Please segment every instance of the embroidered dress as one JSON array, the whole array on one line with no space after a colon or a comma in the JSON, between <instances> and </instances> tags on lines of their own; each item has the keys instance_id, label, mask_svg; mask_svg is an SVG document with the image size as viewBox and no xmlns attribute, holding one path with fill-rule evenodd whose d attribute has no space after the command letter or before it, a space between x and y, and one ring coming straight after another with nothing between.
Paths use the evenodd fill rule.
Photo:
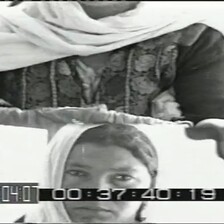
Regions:
<instances>
[{"instance_id":1,"label":"embroidered dress","mask_svg":"<svg viewBox=\"0 0 224 224\"><path fill-rule=\"evenodd\" d=\"M203 56L207 64L211 61L218 62L224 51L219 47L224 45L221 34L212 29L200 24L195 24L185 29L156 38L131 45L110 52L107 65L97 71L100 81L93 90L83 91L83 83L86 81L77 73L77 61L83 57L74 56L28 67L2 73L0 77L1 89L0 97L14 106L24 109L30 109L43 107L72 106L76 107L97 104L105 104L111 109L138 115L145 115L149 116L152 114L151 105L152 101L161 93L174 85L177 95L177 100L180 104L185 116L189 119L194 120L201 119L204 112L200 112L201 105L194 105L196 98L191 97L191 101L193 106L189 107L189 99L188 95L183 93L191 92L192 85L190 83L184 87L183 92L180 86L184 86L185 78L190 82L194 82L197 77L193 75L196 70L191 68L193 63L200 63L203 68L203 61L200 61L200 52L204 53ZM210 47L204 52L199 46L206 41ZM221 76L219 71L212 75L212 79L216 79ZM201 73L200 80L206 85L206 78ZM214 112L210 111L206 116L212 116ZM214 54L215 57L210 58L210 54ZM192 76L186 74L189 70ZM190 54L191 50L196 54ZM216 89L213 88L213 95ZM221 38L216 38L218 34ZM204 95L203 91L199 95ZM85 93L89 91L88 96ZM207 70L209 73L209 66Z\"/></svg>"}]
</instances>

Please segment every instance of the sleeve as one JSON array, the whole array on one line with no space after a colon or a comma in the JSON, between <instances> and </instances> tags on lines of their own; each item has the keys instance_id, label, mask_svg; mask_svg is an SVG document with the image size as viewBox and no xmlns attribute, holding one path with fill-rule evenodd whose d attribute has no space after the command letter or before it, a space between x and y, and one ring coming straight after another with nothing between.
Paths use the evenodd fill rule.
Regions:
<instances>
[{"instance_id":1,"label":"sleeve","mask_svg":"<svg viewBox=\"0 0 224 224\"><path fill-rule=\"evenodd\" d=\"M207 118L224 118L224 39L221 33L211 28L207 27L193 45L187 46L179 45L179 56L177 62L177 73L174 86L177 101L180 105L186 119L196 123Z\"/></svg>"}]
</instances>

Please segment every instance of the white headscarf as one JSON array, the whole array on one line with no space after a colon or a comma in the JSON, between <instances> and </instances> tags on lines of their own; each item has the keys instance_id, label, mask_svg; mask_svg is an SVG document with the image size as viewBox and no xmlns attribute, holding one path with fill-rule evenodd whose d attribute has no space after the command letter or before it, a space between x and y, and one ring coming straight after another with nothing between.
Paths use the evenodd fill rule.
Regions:
<instances>
[{"instance_id":1,"label":"white headscarf","mask_svg":"<svg viewBox=\"0 0 224 224\"><path fill-rule=\"evenodd\" d=\"M85 125L81 123L79 124L73 124L67 125L61 128L56 134L49 144L48 151L49 149L48 155L45 162L45 172L43 182L38 185L42 188L55 188L53 189L61 188L62 181L64 169L65 164L69 153L73 145L79 136L86 130L90 128L99 125ZM54 202L48 201L44 202L39 202L39 207L32 212L28 213L25 217L25 222L28 223L70 223L72 222L69 217L65 209L62 201L56 201Z\"/></svg>"},{"instance_id":2,"label":"white headscarf","mask_svg":"<svg viewBox=\"0 0 224 224\"><path fill-rule=\"evenodd\" d=\"M21 4L15 7L3 7L0 11L0 71L10 70L74 55L86 56L110 51L132 44L163 35L167 33L182 29L194 23L203 23L216 29L224 34L224 23L222 22L223 10L215 11L212 15L212 11L204 10L196 10L192 7L184 8L184 5L178 4L168 6L163 2L140 2L135 9L113 16L103 18L96 20L89 17L85 12L77 1L28 1Z\"/></svg>"}]
</instances>

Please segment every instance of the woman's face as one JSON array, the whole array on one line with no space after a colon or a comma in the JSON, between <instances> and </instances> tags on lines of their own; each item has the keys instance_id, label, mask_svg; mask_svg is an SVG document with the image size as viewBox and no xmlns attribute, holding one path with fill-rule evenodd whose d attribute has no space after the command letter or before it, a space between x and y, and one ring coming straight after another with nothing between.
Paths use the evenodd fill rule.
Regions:
<instances>
[{"instance_id":1,"label":"woman's face","mask_svg":"<svg viewBox=\"0 0 224 224\"><path fill-rule=\"evenodd\" d=\"M114 145L104 146L96 144L85 143L83 144L76 145L71 152L66 162L62 186L64 188L97 188L101 189L118 188L148 188L151 182L151 178L146 166L141 161L136 158L126 149ZM141 205L142 202L138 201L80 201L76 202L70 201L66 201L64 204L67 211L70 217L73 222L87 222L91 223L104 222L134 222L136 214Z\"/></svg>"}]
</instances>

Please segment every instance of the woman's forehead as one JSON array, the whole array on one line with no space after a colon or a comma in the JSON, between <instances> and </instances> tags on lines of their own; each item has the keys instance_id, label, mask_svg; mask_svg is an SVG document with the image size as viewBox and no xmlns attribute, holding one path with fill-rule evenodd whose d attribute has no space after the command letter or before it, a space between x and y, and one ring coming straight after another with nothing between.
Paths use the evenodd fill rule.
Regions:
<instances>
[{"instance_id":1,"label":"woman's forehead","mask_svg":"<svg viewBox=\"0 0 224 224\"><path fill-rule=\"evenodd\" d=\"M93 167L108 166L106 167L125 169L123 168L133 167L133 165L140 166L138 165L143 165L141 161L134 157L131 152L124 148L114 145L103 145L91 143L82 143L84 144L79 144L73 147L68 157L66 165L73 165L77 164L82 165L87 165Z\"/></svg>"}]
</instances>

